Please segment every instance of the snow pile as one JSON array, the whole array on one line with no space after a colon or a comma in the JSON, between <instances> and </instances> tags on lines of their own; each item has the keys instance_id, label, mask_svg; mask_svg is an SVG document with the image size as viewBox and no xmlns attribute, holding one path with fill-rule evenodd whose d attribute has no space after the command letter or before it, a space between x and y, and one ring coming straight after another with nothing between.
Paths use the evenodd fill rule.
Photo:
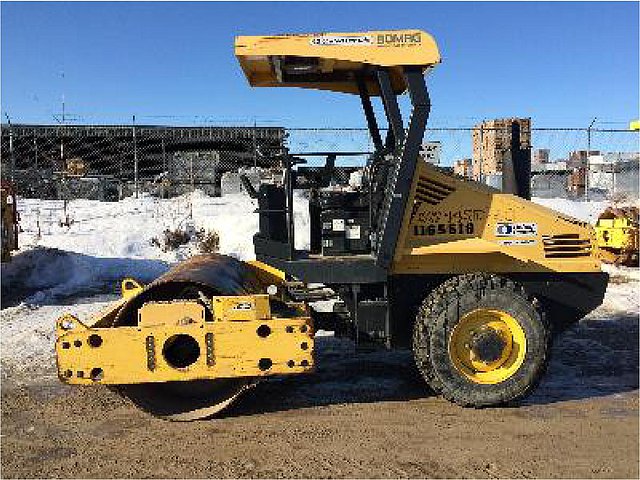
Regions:
<instances>
[{"instance_id":1,"label":"snow pile","mask_svg":"<svg viewBox=\"0 0 640 480\"><path fill-rule=\"evenodd\" d=\"M561 198L541 198L535 197L531 200L538 204L575 218L579 220L595 224L599 215L611 203L606 201L578 201Z\"/></svg>"},{"instance_id":2,"label":"snow pile","mask_svg":"<svg viewBox=\"0 0 640 480\"><path fill-rule=\"evenodd\" d=\"M54 379L56 375L54 352L55 335L54 328L59 317L68 312L72 313L82 321L107 308L116 297L103 295L86 298L76 298L74 305L47 305L37 306L24 303L16 307L2 309L0 344L2 366L1 375L2 382L10 379L13 384L25 384L38 382L44 379Z\"/></svg>"},{"instance_id":3,"label":"snow pile","mask_svg":"<svg viewBox=\"0 0 640 480\"><path fill-rule=\"evenodd\" d=\"M21 225L24 231L20 237L21 251L11 263L2 266L2 303L12 305L19 299L30 304L43 304L55 302L71 295L86 295L92 292L114 291L123 277L133 277L143 282L149 282L167 270L169 266L198 252L195 244L191 243L166 252L151 243L152 238L161 238L164 231L187 228L211 230L218 232L220 239L220 252L244 260L254 259L253 236L258 229L257 201L242 193L226 195L222 197L210 197L197 190L192 193L171 199L161 199L145 196L138 199L128 198L112 203L87 200L70 200L65 211L63 202L20 198L18 205L22 220ZM294 219L296 226L296 247L302 249L309 246L309 218L305 199L299 191L294 197Z\"/></svg>"},{"instance_id":4,"label":"snow pile","mask_svg":"<svg viewBox=\"0 0 640 480\"><path fill-rule=\"evenodd\" d=\"M152 238L161 236L165 229L175 230L190 223L197 229L203 228L216 230L220 236L220 252L243 260L254 259L252 238L258 229L257 201L241 193L226 195L222 197L210 197L198 190L192 193L171 199L162 199L146 196L136 199L130 197L114 203L86 200L73 200L68 203L66 214L71 221L70 226L61 226L59 222L65 218L63 202L31 199L19 199L18 206L22 218L21 225L24 231L19 239L24 250L38 246L49 247L98 257L158 259L171 263L182 260L187 252L181 250L164 252L149 243ZM294 218L297 233L296 248L308 248L308 211L303 193L296 191L294 198Z\"/></svg>"},{"instance_id":5,"label":"snow pile","mask_svg":"<svg viewBox=\"0 0 640 480\"><path fill-rule=\"evenodd\" d=\"M587 201L581 201L562 198L544 198L534 197L531 201L543 206L557 211L564 214L589 223L595 224L600 214L608 207L613 205L611 201L601 200L597 201L593 200ZM617 206L630 205L640 206L640 201L634 202L623 202Z\"/></svg>"},{"instance_id":6,"label":"snow pile","mask_svg":"<svg viewBox=\"0 0 640 480\"><path fill-rule=\"evenodd\" d=\"M37 305L57 303L67 298L104 292L115 292L121 280L126 277L132 277L144 283L152 281L168 269L168 263L158 260L119 258L102 258L44 247L37 247L17 255L13 261L2 267L2 306L13 305L20 302L32 305Z\"/></svg>"},{"instance_id":7,"label":"snow pile","mask_svg":"<svg viewBox=\"0 0 640 480\"><path fill-rule=\"evenodd\" d=\"M13 263L3 267L2 299L10 304L20 298L29 303L47 303L71 295L85 295L93 291L114 291L108 285L115 287L121 278L131 276L147 283L172 265L198 252L193 242L166 252L151 243L152 238L162 238L164 231L189 228L217 231L220 238L220 252L244 260L255 259L252 239L258 228L257 201L242 193L229 194L222 197L210 197L198 190L191 193L171 199L161 199L149 196L131 197L113 203L88 200L72 200L64 208L64 202L32 199L19 199L18 206L21 214L23 231L20 240L23 252L15 256ZM593 222L605 207L605 202L580 202L563 199L544 199L536 198L536 202L580 219ZM304 249L309 247L309 219L306 199L303 192L296 190L294 198L294 219L296 226L296 248Z\"/></svg>"}]
</instances>

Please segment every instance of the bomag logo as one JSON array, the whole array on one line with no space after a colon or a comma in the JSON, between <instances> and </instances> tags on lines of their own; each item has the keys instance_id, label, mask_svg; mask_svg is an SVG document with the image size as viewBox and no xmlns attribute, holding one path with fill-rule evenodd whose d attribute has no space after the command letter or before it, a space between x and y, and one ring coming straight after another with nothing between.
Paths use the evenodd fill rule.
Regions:
<instances>
[{"instance_id":1,"label":"bomag logo","mask_svg":"<svg viewBox=\"0 0 640 480\"><path fill-rule=\"evenodd\" d=\"M395 44L414 44L421 43L421 36L419 32L413 33L392 33L380 34L376 35L376 42L378 45Z\"/></svg>"}]
</instances>

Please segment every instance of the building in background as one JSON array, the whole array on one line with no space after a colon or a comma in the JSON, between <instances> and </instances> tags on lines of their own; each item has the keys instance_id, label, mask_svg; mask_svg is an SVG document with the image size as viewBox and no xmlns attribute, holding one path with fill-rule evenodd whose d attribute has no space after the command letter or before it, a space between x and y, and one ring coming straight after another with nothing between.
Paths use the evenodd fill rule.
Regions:
<instances>
[{"instance_id":1,"label":"building in background","mask_svg":"<svg viewBox=\"0 0 640 480\"><path fill-rule=\"evenodd\" d=\"M600 152L596 150L589 150L591 151L583 150L578 150L574 151L571 151L568 158L567 164L569 168L581 168L586 167L588 162L589 156L596 155L600 155Z\"/></svg>"},{"instance_id":2,"label":"building in background","mask_svg":"<svg viewBox=\"0 0 640 480\"><path fill-rule=\"evenodd\" d=\"M535 149L533 153L532 165L540 165L549 163L550 154L550 150L548 149Z\"/></svg>"},{"instance_id":3,"label":"building in background","mask_svg":"<svg viewBox=\"0 0 640 480\"><path fill-rule=\"evenodd\" d=\"M531 170L532 174L531 179L531 186L532 196L544 198L566 197L569 183L570 173L568 169L566 160L558 160L551 162L544 162L532 163Z\"/></svg>"},{"instance_id":4,"label":"building in background","mask_svg":"<svg viewBox=\"0 0 640 480\"><path fill-rule=\"evenodd\" d=\"M466 159L461 159L454 162L453 170L454 174L467 178L472 178L473 176L472 159L468 158Z\"/></svg>"},{"instance_id":5,"label":"building in background","mask_svg":"<svg viewBox=\"0 0 640 480\"><path fill-rule=\"evenodd\" d=\"M590 193L598 194L599 193L613 197L630 197L637 198L639 193L639 186L640 178L639 174L640 166L640 153L636 152L610 152L597 155L591 155L589 158L589 170L588 183Z\"/></svg>"},{"instance_id":6,"label":"building in background","mask_svg":"<svg viewBox=\"0 0 640 480\"><path fill-rule=\"evenodd\" d=\"M473 171L473 178L481 181L488 175L493 176L502 174L502 168L505 157L509 154L512 142L512 133L514 124L519 124L520 136L519 140L521 149L531 149L531 118L505 118L485 121L474 127L472 135L473 151L472 155Z\"/></svg>"},{"instance_id":7,"label":"building in background","mask_svg":"<svg viewBox=\"0 0 640 480\"><path fill-rule=\"evenodd\" d=\"M567 168L570 172L567 187L567 191L572 195L581 197L586 193L588 177L587 170L588 172L589 159L590 155L599 155L600 152L595 150L576 150L570 152L567 161Z\"/></svg>"}]
</instances>

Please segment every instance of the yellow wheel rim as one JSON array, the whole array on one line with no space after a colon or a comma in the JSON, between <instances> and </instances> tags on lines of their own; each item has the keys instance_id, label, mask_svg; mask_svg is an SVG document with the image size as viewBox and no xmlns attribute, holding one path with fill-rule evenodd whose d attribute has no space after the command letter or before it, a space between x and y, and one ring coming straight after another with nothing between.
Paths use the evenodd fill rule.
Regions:
<instances>
[{"instance_id":1,"label":"yellow wheel rim","mask_svg":"<svg viewBox=\"0 0 640 480\"><path fill-rule=\"evenodd\" d=\"M452 331L449 340L449 356L456 369L473 382L480 384L495 384L503 382L515 374L523 363L526 351L526 336L524 330L516 319L504 311L487 309L478 309L464 315Z\"/></svg>"}]
</instances>

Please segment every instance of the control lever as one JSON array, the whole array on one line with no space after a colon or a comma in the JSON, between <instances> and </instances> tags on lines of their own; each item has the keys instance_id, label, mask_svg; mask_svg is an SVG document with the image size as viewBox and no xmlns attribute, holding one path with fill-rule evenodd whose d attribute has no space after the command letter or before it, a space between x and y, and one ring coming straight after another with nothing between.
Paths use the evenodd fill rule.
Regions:
<instances>
[{"instance_id":1,"label":"control lever","mask_svg":"<svg viewBox=\"0 0 640 480\"><path fill-rule=\"evenodd\" d=\"M321 179L320 177L319 187L326 187L330 184L334 169L337 156L336 154L328 154L327 156L325 165L321 173Z\"/></svg>"}]
</instances>

